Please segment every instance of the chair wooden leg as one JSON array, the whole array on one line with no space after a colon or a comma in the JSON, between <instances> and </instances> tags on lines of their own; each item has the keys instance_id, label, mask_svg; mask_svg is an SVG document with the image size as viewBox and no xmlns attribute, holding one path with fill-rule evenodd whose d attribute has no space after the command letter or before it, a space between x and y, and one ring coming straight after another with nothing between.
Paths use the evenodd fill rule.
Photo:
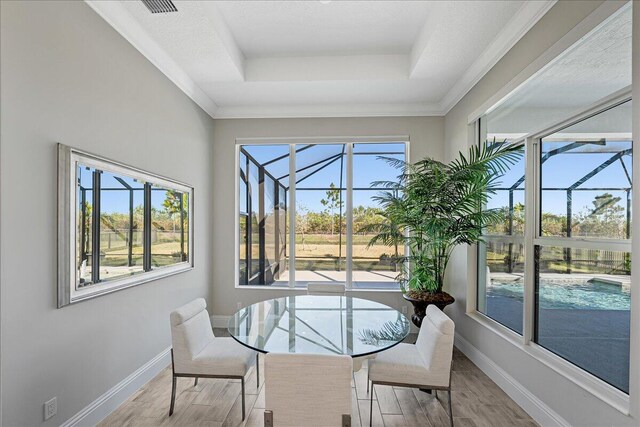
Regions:
<instances>
[{"instance_id":1,"label":"chair wooden leg","mask_svg":"<svg viewBox=\"0 0 640 427\"><path fill-rule=\"evenodd\" d=\"M259 354L256 354L256 371L257 385L257 389L259 389L260 383L260 379L259 374L260 376L259 363Z\"/></svg>"},{"instance_id":2,"label":"chair wooden leg","mask_svg":"<svg viewBox=\"0 0 640 427\"><path fill-rule=\"evenodd\" d=\"M449 389L448 394L448 401L449 411L450 423L451 427L455 426L454 425L452 409L451 394L451 389Z\"/></svg>"},{"instance_id":3,"label":"chair wooden leg","mask_svg":"<svg viewBox=\"0 0 640 427\"><path fill-rule=\"evenodd\" d=\"M195 388L198 384L198 379L200 378L196 377L194 382L194 386Z\"/></svg>"},{"instance_id":4,"label":"chair wooden leg","mask_svg":"<svg viewBox=\"0 0 640 427\"><path fill-rule=\"evenodd\" d=\"M170 407L169 416L173 415L175 400L176 389L177 383L177 377L173 376L172 383L172 390Z\"/></svg>"},{"instance_id":5,"label":"chair wooden leg","mask_svg":"<svg viewBox=\"0 0 640 427\"><path fill-rule=\"evenodd\" d=\"M242 407L242 421L246 420L245 419L245 389L244 378L242 378L241 381Z\"/></svg>"},{"instance_id":6,"label":"chair wooden leg","mask_svg":"<svg viewBox=\"0 0 640 427\"><path fill-rule=\"evenodd\" d=\"M373 400L374 388L374 384L372 381L371 386L370 405L370 427L372 426L372 414Z\"/></svg>"}]
</instances>

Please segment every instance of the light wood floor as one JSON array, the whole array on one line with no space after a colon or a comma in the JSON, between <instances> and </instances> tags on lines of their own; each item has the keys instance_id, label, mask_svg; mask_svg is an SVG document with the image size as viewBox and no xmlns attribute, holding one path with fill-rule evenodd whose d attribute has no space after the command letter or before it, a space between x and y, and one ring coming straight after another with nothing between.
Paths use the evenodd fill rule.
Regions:
<instances>
[{"instance_id":1,"label":"light wood floor","mask_svg":"<svg viewBox=\"0 0 640 427\"><path fill-rule=\"evenodd\" d=\"M100 424L101 427L112 426L242 426L241 411L240 384L238 380L201 379L195 388L192 379L179 378L174 416L168 417L171 389L171 371L169 366L143 387ZM505 427L537 425L529 416L467 358L456 349L454 356L452 379L452 399L455 426ZM433 396L415 389L376 386L373 409L373 426L409 426L432 427L449 425L446 407L446 392L438 393L439 400ZM355 382L353 386L352 426L369 426L369 395L366 390L367 364L355 374ZM260 388L256 388L256 374L253 368L246 378L246 403L247 413L246 426L263 426L264 388L261 377ZM216 335L221 336L225 331L215 329ZM261 376L264 371L261 365Z\"/></svg>"}]
</instances>

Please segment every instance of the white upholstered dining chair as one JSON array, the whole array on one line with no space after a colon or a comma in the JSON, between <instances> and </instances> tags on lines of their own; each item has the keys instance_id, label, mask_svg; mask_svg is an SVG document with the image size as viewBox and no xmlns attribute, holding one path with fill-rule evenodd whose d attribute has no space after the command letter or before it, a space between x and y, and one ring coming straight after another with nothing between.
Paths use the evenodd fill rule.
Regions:
<instances>
[{"instance_id":1,"label":"white upholstered dining chair","mask_svg":"<svg viewBox=\"0 0 640 427\"><path fill-rule=\"evenodd\" d=\"M346 285L343 283L332 283L321 282L317 283L307 283L307 294L310 295L333 296L344 296L346 291Z\"/></svg>"},{"instance_id":2,"label":"white upholstered dining chair","mask_svg":"<svg viewBox=\"0 0 640 427\"><path fill-rule=\"evenodd\" d=\"M351 357L344 355L284 354L270 353L265 356L265 404L264 427L335 426L350 426L352 402L351 377L352 368Z\"/></svg>"},{"instance_id":3,"label":"white upholstered dining chair","mask_svg":"<svg viewBox=\"0 0 640 427\"><path fill-rule=\"evenodd\" d=\"M171 400L169 416L173 414L174 409L177 378L182 377L195 378L195 386L198 382L198 378L218 378L237 379L241 380L242 398L242 419L245 420L245 389L244 378L255 361L257 371L259 368L257 352L247 348L236 342L233 338L225 337L215 337L212 328L209 315L206 309L206 303L203 298L199 298L171 312L170 316L172 343L172 369L173 375ZM256 377L259 386L259 370Z\"/></svg>"},{"instance_id":4,"label":"white upholstered dining chair","mask_svg":"<svg viewBox=\"0 0 640 427\"><path fill-rule=\"evenodd\" d=\"M375 384L436 390L446 390L448 394L448 402L450 422L453 427L453 418L451 404L451 371L453 354L454 332L455 327L454 322L439 309L433 305L429 305L424 318L415 344L401 343L394 347L378 354L375 360L369 362L368 376L371 383L371 392L370 413L371 411Z\"/></svg>"}]
</instances>

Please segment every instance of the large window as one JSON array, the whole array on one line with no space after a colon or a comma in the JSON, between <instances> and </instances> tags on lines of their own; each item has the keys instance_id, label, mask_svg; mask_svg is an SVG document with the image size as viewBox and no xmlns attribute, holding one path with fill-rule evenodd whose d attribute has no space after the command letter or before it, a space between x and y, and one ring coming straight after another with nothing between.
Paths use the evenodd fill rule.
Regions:
<instances>
[{"instance_id":1,"label":"large window","mask_svg":"<svg viewBox=\"0 0 640 427\"><path fill-rule=\"evenodd\" d=\"M405 253L399 238L399 245L387 246L370 244L373 236L382 231L393 230L374 196L383 189L371 185L376 181L394 179L399 173L383 158L406 159L406 142L369 142L294 144L243 144L238 147L239 177L238 252L239 285L304 287L311 282L342 282L353 288L400 289L395 277L400 273L395 259Z\"/></svg>"},{"instance_id":2,"label":"large window","mask_svg":"<svg viewBox=\"0 0 640 427\"><path fill-rule=\"evenodd\" d=\"M568 362L582 369L582 374L602 380L601 386L611 395L629 392L630 294L636 291L631 282L632 137L631 64L631 7L628 3L479 118L476 123L479 140L507 141L525 146L525 157L504 174L500 188L484 208L502 211L502 221L484 231L484 243L478 245L477 311L519 334L523 343L560 364Z\"/></svg>"},{"instance_id":3,"label":"large window","mask_svg":"<svg viewBox=\"0 0 640 427\"><path fill-rule=\"evenodd\" d=\"M244 147L240 150L239 165L239 230L240 236L239 255L239 283L243 285L255 285L286 281L288 269L287 234L287 192L289 184L289 147L285 145L259 145L250 147Z\"/></svg>"},{"instance_id":4,"label":"large window","mask_svg":"<svg viewBox=\"0 0 640 427\"><path fill-rule=\"evenodd\" d=\"M190 224L191 218L192 189L182 184L60 145L59 150L60 173L59 184L59 276L58 284L59 306L79 301L109 292L189 269L192 265Z\"/></svg>"},{"instance_id":5,"label":"large window","mask_svg":"<svg viewBox=\"0 0 640 427\"><path fill-rule=\"evenodd\" d=\"M631 101L627 101L536 140L538 144L537 168L540 172L537 217L538 227L534 249L535 275L535 342L628 393L629 389L629 345L631 274L630 254L631 246L630 240L632 152L631 129ZM561 166L571 164L570 168Z\"/></svg>"},{"instance_id":6,"label":"large window","mask_svg":"<svg viewBox=\"0 0 640 427\"><path fill-rule=\"evenodd\" d=\"M478 301L477 310L520 334L523 332L524 268L525 201L525 159L523 155L501 178L501 183L495 193L489 198L486 209L497 209L500 213L501 221L484 230L484 241L477 246L480 260L478 275ZM505 140L515 145L523 145L523 141ZM488 138L486 132L481 132L482 141ZM480 124L484 125L486 118L480 118Z\"/></svg>"}]
</instances>

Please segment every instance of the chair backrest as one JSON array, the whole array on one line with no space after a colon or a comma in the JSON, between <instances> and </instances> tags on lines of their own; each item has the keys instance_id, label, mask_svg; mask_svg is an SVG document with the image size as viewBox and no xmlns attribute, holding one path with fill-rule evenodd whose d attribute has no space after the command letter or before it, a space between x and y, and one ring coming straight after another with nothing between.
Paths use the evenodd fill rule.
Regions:
<instances>
[{"instance_id":1,"label":"chair backrest","mask_svg":"<svg viewBox=\"0 0 640 427\"><path fill-rule=\"evenodd\" d=\"M321 282L319 283L308 283L307 288L307 295L321 295L325 296L330 295L345 296L346 287L344 283L331 283Z\"/></svg>"},{"instance_id":2,"label":"chair backrest","mask_svg":"<svg viewBox=\"0 0 640 427\"><path fill-rule=\"evenodd\" d=\"M416 343L418 351L425 362L427 367L433 375L435 385L448 386L450 381L450 374L453 350L455 326L453 321L439 309L434 305L428 305L425 316L423 319Z\"/></svg>"},{"instance_id":3,"label":"chair backrest","mask_svg":"<svg viewBox=\"0 0 640 427\"><path fill-rule=\"evenodd\" d=\"M265 356L265 409L272 412L274 426L281 427L288 426L341 426L343 422L343 415L350 416L352 404L351 378L352 374L352 361L350 356L338 355L287 354L270 353Z\"/></svg>"},{"instance_id":4,"label":"chair backrest","mask_svg":"<svg viewBox=\"0 0 640 427\"><path fill-rule=\"evenodd\" d=\"M206 303L203 298L199 298L171 312L170 317L172 341L174 358L174 362L188 361L192 360L208 344L214 339L214 336L209 315L206 309Z\"/></svg>"}]
</instances>

